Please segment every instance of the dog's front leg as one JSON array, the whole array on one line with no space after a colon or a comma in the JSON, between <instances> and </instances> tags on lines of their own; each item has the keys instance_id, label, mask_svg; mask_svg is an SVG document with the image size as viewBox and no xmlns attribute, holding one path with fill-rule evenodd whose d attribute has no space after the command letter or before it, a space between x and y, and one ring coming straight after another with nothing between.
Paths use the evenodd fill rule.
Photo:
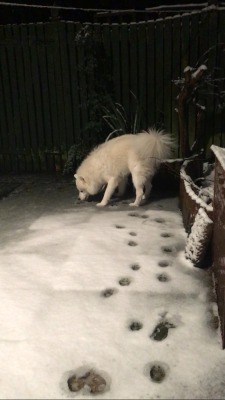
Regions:
<instances>
[{"instance_id":1,"label":"dog's front leg","mask_svg":"<svg viewBox=\"0 0 225 400\"><path fill-rule=\"evenodd\" d=\"M118 185L118 180L113 177L111 177L108 182L103 198L101 202L96 204L97 206L102 207L107 205L113 193Z\"/></svg>"}]
</instances>

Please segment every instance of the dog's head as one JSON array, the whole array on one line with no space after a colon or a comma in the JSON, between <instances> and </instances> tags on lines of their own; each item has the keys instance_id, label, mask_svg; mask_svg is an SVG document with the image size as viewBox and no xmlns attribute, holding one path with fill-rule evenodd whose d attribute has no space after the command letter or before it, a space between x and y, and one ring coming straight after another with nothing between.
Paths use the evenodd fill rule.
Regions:
<instances>
[{"instance_id":1,"label":"dog's head","mask_svg":"<svg viewBox=\"0 0 225 400\"><path fill-rule=\"evenodd\" d=\"M74 175L75 179L76 186L79 192L78 198L83 201L88 199L90 193L87 190L87 183L83 177L76 174Z\"/></svg>"}]
</instances>

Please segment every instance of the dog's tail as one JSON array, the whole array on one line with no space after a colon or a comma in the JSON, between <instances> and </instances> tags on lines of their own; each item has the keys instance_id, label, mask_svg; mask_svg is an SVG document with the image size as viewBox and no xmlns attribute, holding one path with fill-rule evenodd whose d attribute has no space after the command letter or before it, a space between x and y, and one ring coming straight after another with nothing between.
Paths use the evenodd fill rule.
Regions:
<instances>
[{"instance_id":1,"label":"dog's tail","mask_svg":"<svg viewBox=\"0 0 225 400\"><path fill-rule=\"evenodd\" d=\"M146 140L145 147L145 152L149 154L147 155L153 159L154 160L156 165L159 164L167 159L171 158L173 151L176 148L174 139L171 134L165 133L164 131L151 128L147 130L149 131L141 132L143 133L139 134L145 136L144 143ZM142 145L144 144L143 142Z\"/></svg>"}]
</instances>

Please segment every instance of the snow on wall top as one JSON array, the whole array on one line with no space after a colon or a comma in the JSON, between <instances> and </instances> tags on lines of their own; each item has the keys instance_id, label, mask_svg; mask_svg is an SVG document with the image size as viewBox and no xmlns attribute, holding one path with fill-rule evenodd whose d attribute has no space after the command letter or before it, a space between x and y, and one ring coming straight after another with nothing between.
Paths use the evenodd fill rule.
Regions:
<instances>
[{"instance_id":1,"label":"snow on wall top","mask_svg":"<svg viewBox=\"0 0 225 400\"><path fill-rule=\"evenodd\" d=\"M217 158L221 165L224 170L225 170L225 148L222 148L218 146L214 145L213 146L212 144L211 149Z\"/></svg>"}]
</instances>

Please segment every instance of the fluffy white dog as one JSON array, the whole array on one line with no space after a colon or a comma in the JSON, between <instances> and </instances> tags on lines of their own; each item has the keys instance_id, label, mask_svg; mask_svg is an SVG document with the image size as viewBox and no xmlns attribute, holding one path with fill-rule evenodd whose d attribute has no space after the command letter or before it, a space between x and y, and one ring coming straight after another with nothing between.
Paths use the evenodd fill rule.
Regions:
<instances>
[{"instance_id":1,"label":"fluffy white dog","mask_svg":"<svg viewBox=\"0 0 225 400\"><path fill-rule=\"evenodd\" d=\"M89 195L94 195L101 191L106 186L105 192L102 201L96 206L103 206L107 205L115 189L118 188L118 194L122 195L126 188L127 179L130 173L136 192L136 197L134 202L129 204L132 206L139 206L142 199L147 199L150 193L152 186L151 182L154 175L161 162L171 156L171 151L174 145L171 135L165 133L154 129L149 129L148 132L142 132L138 134L126 134L110 140L100 145L91 152L84 160L76 171L75 178L80 200L86 200Z\"/></svg>"}]
</instances>

